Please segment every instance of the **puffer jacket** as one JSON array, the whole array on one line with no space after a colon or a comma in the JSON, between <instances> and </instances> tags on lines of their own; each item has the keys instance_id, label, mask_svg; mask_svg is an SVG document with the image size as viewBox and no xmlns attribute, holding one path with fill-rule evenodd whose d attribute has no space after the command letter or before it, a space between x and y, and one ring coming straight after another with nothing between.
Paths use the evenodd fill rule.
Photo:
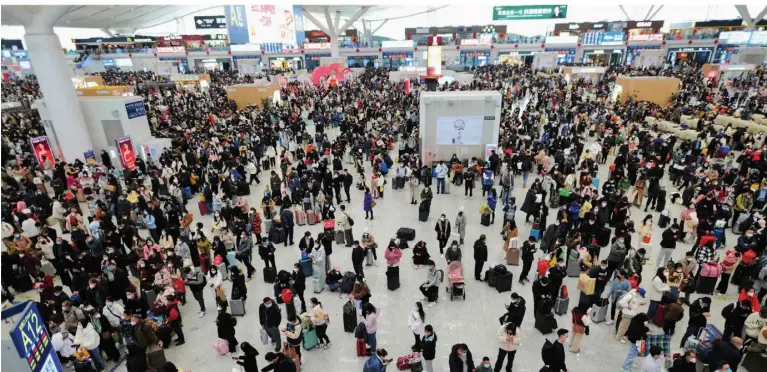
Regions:
<instances>
[{"instance_id":1,"label":"puffer jacket","mask_svg":"<svg viewBox=\"0 0 767 372\"><path fill-rule=\"evenodd\" d=\"M621 262L627 253L627 249L623 243L620 244L616 242L611 247L610 253L607 258L607 261L614 262Z\"/></svg>"},{"instance_id":2,"label":"puffer jacket","mask_svg":"<svg viewBox=\"0 0 767 372\"><path fill-rule=\"evenodd\" d=\"M636 290L632 290L619 299L618 306L622 311L624 317L628 317L632 318L639 313L639 308L641 304L641 296Z\"/></svg>"},{"instance_id":3,"label":"puffer jacket","mask_svg":"<svg viewBox=\"0 0 767 372\"><path fill-rule=\"evenodd\" d=\"M758 338L760 332L767 324L766 319L761 317L759 312L752 312L746 319L744 324L745 328L746 335L753 338Z\"/></svg>"},{"instance_id":4,"label":"puffer jacket","mask_svg":"<svg viewBox=\"0 0 767 372\"><path fill-rule=\"evenodd\" d=\"M510 336L506 330L506 326L510 323L506 323L501 326L497 331L496 335L498 339L498 344L500 349L507 351L516 351L521 339L519 335Z\"/></svg>"}]
</instances>

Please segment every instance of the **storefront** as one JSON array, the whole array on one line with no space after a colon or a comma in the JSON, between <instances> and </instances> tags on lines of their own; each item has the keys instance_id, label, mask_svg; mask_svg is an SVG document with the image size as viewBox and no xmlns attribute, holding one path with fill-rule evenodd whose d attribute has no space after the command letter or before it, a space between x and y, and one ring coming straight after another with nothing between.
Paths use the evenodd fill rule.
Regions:
<instances>
[{"instance_id":1,"label":"storefront","mask_svg":"<svg viewBox=\"0 0 767 372\"><path fill-rule=\"evenodd\" d=\"M269 59L270 65L271 70L298 70L303 68L304 64L303 58L299 57L273 57Z\"/></svg>"},{"instance_id":2,"label":"storefront","mask_svg":"<svg viewBox=\"0 0 767 372\"><path fill-rule=\"evenodd\" d=\"M498 63L501 64L524 65L528 66L532 65L534 57L534 51L522 51L520 52L499 52L498 57Z\"/></svg>"},{"instance_id":3,"label":"storefront","mask_svg":"<svg viewBox=\"0 0 767 372\"><path fill-rule=\"evenodd\" d=\"M228 50L229 43L227 34L208 34L203 36L204 47L212 51L224 51Z\"/></svg>"},{"instance_id":4,"label":"storefront","mask_svg":"<svg viewBox=\"0 0 767 372\"><path fill-rule=\"evenodd\" d=\"M142 49L152 48L156 46L156 38L154 37L137 35L133 37L126 37L98 38L76 39L72 40L75 45L75 50L95 50L99 49L103 51L103 53L128 53L128 51L136 51Z\"/></svg>"},{"instance_id":5,"label":"storefront","mask_svg":"<svg viewBox=\"0 0 767 372\"><path fill-rule=\"evenodd\" d=\"M693 63L697 65L702 65L710 61L714 52L714 48L710 47L685 47L681 48L668 48L666 61L673 66L680 63Z\"/></svg>"},{"instance_id":6,"label":"storefront","mask_svg":"<svg viewBox=\"0 0 767 372\"><path fill-rule=\"evenodd\" d=\"M607 66L618 65L622 64L624 52L622 48L620 49L604 49L584 50L583 63L598 64L596 65Z\"/></svg>"},{"instance_id":7,"label":"storefront","mask_svg":"<svg viewBox=\"0 0 767 372\"><path fill-rule=\"evenodd\" d=\"M626 55L625 65L631 65L635 60L639 56L640 50L647 49L659 49L662 47L659 45L655 46L630 46L627 48Z\"/></svg>"},{"instance_id":8,"label":"storefront","mask_svg":"<svg viewBox=\"0 0 767 372\"><path fill-rule=\"evenodd\" d=\"M376 68L380 67L377 55L368 55L364 56L347 56L347 66L350 68Z\"/></svg>"},{"instance_id":9,"label":"storefront","mask_svg":"<svg viewBox=\"0 0 767 372\"><path fill-rule=\"evenodd\" d=\"M571 64L575 62L576 48L546 48L545 51L548 52L555 52L558 54L557 59L557 64Z\"/></svg>"},{"instance_id":10,"label":"storefront","mask_svg":"<svg viewBox=\"0 0 767 372\"><path fill-rule=\"evenodd\" d=\"M195 59L194 61L195 69L199 71L230 71L232 62L230 58L206 58L204 59Z\"/></svg>"},{"instance_id":11,"label":"storefront","mask_svg":"<svg viewBox=\"0 0 767 372\"><path fill-rule=\"evenodd\" d=\"M178 72L183 74L189 72L189 68L188 61L186 57L159 57L159 61L167 61L172 63L172 66L178 70Z\"/></svg>"},{"instance_id":12,"label":"storefront","mask_svg":"<svg viewBox=\"0 0 767 372\"><path fill-rule=\"evenodd\" d=\"M736 45L724 45L720 44L716 46L714 57L712 63L717 63L722 64L730 62L733 55L737 54L738 46Z\"/></svg>"},{"instance_id":13,"label":"storefront","mask_svg":"<svg viewBox=\"0 0 767 372\"><path fill-rule=\"evenodd\" d=\"M310 53L306 53L305 58L307 70L311 71L312 70L320 66L320 62L321 58L326 57L331 57L331 53L329 52L316 53L316 52Z\"/></svg>"},{"instance_id":14,"label":"storefront","mask_svg":"<svg viewBox=\"0 0 767 372\"><path fill-rule=\"evenodd\" d=\"M484 66L485 65L490 64L490 50L475 50L471 51L460 51L460 64L465 66L472 67Z\"/></svg>"},{"instance_id":15,"label":"storefront","mask_svg":"<svg viewBox=\"0 0 767 372\"><path fill-rule=\"evenodd\" d=\"M235 69L239 70L238 64L238 60L256 60L261 61L261 55L257 55L256 54L252 55L244 55L232 56L233 63Z\"/></svg>"},{"instance_id":16,"label":"storefront","mask_svg":"<svg viewBox=\"0 0 767 372\"><path fill-rule=\"evenodd\" d=\"M401 67L409 67L414 66L413 52L382 52L383 62L383 67L397 70Z\"/></svg>"}]
</instances>

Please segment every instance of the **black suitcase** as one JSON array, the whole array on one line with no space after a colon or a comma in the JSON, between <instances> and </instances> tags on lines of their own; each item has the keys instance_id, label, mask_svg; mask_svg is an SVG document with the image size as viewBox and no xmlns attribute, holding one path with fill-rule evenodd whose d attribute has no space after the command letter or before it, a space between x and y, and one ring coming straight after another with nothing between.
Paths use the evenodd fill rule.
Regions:
<instances>
[{"instance_id":1,"label":"black suitcase","mask_svg":"<svg viewBox=\"0 0 767 372\"><path fill-rule=\"evenodd\" d=\"M351 302L347 302L347 303L343 308L343 320L344 332L353 333L357 325L357 316L356 309Z\"/></svg>"},{"instance_id":2,"label":"black suitcase","mask_svg":"<svg viewBox=\"0 0 767 372\"><path fill-rule=\"evenodd\" d=\"M15 275L16 282L13 286L17 293L20 293L30 291L33 289L33 285L29 275L25 272Z\"/></svg>"},{"instance_id":3,"label":"black suitcase","mask_svg":"<svg viewBox=\"0 0 767 372\"><path fill-rule=\"evenodd\" d=\"M490 225L491 215L489 214L482 214L481 217L481 224L484 226L488 226Z\"/></svg>"},{"instance_id":4,"label":"black suitcase","mask_svg":"<svg viewBox=\"0 0 767 372\"><path fill-rule=\"evenodd\" d=\"M696 292L702 294L706 294L713 295L714 291L718 278L716 277L707 277L699 276L697 281Z\"/></svg>"},{"instance_id":5,"label":"black suitcase","mask_svg":"<svg viewBox=\"0 0 767 372\"><path fill-rule=\"evenodd\" d=\"M605 247L609 245L612 231L610 228L604 227L603 229L602 227L602 232L596 236L597 240L597 244L602 247Z\"/></svg>"},{"instance_id":6,"label":"black suitcase","mask_svg":"<svg viewBox=\"0 0 767 372\"><path fill-rule=\"evenodd\" d=\"M392 291L398 289L400 285L399 267L388 267L386 272L387 280L387 288Z\"/></svg>"},{"instance_id":7,"label":"black suitcase","mask_svg":"<svg viewBox=\"0 0 767 372\"><path fill-rule=\"evenodd\" d=\"M419 210L419 221L420 221L424 222L428 220L429 214L430 213L429 210Z\"/></svg>"},{"instance_id":8,"label":"black suitcase","mask_svg":"<svg viewBox=\"0 0 767 372\"><path fill-rule=\"evenodd\" d=\"M416 236L416 232L414 229L410 228L403 227L399 229L398 228L396 235L398 239L403 239L407 241L412 241L414 240Z\"/></svg>"},{"instance_id":9,"label":"black suitcase","mask_svg":"<svg viewBox=\"0 0 767 372\"><path fill-rule=\"evenodd\" d=\"M265 170L269 170L270 168L270 162L268 158L264 158L266 159L262 161L262 168Z\"/></svg>"},{"instance_id":10,"label":"black suitcase","mask_svg":"<svg viewBox=\"0 0 767 372\"><path fill-rule=\"evenodd\" d=\"M272 267L265 267L263 270L263 276L264 282L269 283L275 283L276 279L276 269Z\"/></svg>"},{"instance_id":11,"label":"black suitcase","mask_svg":"<svg viewBox=\"0 0 767 372\"><path fill-rule=\"evenodd\" d=\"M496 276L495 279L496 282L495 285L496 290L500 293L508 291L511 291L512 284L513 278L513 273L509 273L505 275Z\"/></svg>"},{"instance_id":12,"label":"black suitcase","mask_svg":"<svg viewBox=\"0 0 767 372\"><path fill-rule=\"evenodd\" d=\"M535 321L535 328L541 332L544 335L554 332L552 331L557 328L557 322L554 316L554 314L550 313L537 313Z\"/></svg>"},{"instance_id":13,"label":"black suitcase","mask_svg":"<svg viewBox=\"0 0 767 372\"><path fill-rule=\"evenodd\" d=\"M488 284L491 287L495 287L497 283L496 278L497 277L496 272L492 269L488 269L490 270L486 270L484 279Z\"/></svg>"}]
</instances>

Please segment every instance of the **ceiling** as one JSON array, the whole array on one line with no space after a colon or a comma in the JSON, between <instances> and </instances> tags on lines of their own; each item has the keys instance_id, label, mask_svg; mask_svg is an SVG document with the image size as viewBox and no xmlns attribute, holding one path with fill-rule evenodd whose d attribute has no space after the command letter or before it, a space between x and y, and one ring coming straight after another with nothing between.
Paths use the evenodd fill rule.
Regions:
<instances>
[{"instance_id":1,"label":"ceiling","mask_svg":"<svg viewBox=\"0 0 767 372\"><path fill-rule=\"evenodd\" d=\"M335 12L339 11L342 19L349 19L364 5L333 6L329 6L329 9L332 20L335 16ZM393 6L367 6L371 7L363 14L362 18L373 18L380 17L385 11L397 8ZM324 14L324 8L327 6L317 5L304 5L303 8L307 11L318 17L320 21L325 21Z\"/></svg>"},{"instance_id":2,"label":"ceiling","mask_svg":"<svg viewBox=\"0 0 767 372\"><path fill-rule=\"evenodd\" d=\"M132 29L153 27L173 20L177 18L192 14L203 10L218 7L206 5L137 5L133 6L125 5L115 5L111 6L105 5L73 5L68 12L55 23L53 27L93 28L104 29ZM25 10L33 13L43 6L3 5L0 22L3 25L21 25L21 21L14 19L10 11L16 8L25 8Z\"/></svg>"}]
</instances>

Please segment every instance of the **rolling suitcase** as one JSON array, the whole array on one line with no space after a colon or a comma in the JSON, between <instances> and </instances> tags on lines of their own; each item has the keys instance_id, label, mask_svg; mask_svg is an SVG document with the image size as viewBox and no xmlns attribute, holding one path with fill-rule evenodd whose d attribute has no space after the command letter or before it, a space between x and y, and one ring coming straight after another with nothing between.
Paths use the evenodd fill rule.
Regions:
<instances>
[{"instance_id":1,"label":"rolling suitcase","mask_svg":"<svg viewBox=\"0 0 767 372\"><path fill-rule=\"evenodd\" d=\"M187 187L184 187L183 190L185 199L188 200L192 198L192 194L191 189L188 185Z\"/></svg>"},{"instance_id":2,"label":"rolling suitcase","mask_svg":"<svg viewBox=\"0 0 767 372\"><path fill-rule=\"evenodd\" d=\"M311 210L306 211L306 217L308 225L313 225L317 223L316 216L314 210L309 209Z\"/></svg>"},{"instance_id":3,"label":"rolling suitcase","mask_svg":"<svg viewBox=\"0 0 767 372\"><path fill-rule=\"evenodd\" d=\"M599 177L595 177L593 178L592 179L592 184L598 189L599 189L600 179Z\"/></svg>"},{"instance_id":4,"label":"rolling suitcase","mask_svg":"<svg viewBox=\"0 0 767 372\"><path fill-rule=\"evenodd\" d=\"M571 257L568 261L566 272L567 277L579 277L580 273L580 260Z\"/></svg>"},{"instance_id":5,"label":"rolling suitcase","mask_svg":"<svg viewBox=\"0 0 767 372\"><path fill-rule=\"evenodd\" d=\"M512 284L513 278L513 273L509 273L505 275L496 276L495 281L496 281L495 286L496 290L500 293L508 291L511 291Z\"/></svg>"},{"instance_id":6,"label":"rolling suitcase","mask_svg":"<svg viewBox=\"0 0 767 372\"><path fill-rule=\"evenodd\" d=\"M444 187L444 193L446 194L450 194L450 190L451 182L449 180L445 180Z\"/></svg>"},{"instance_id":7,"label":"rolling suitcase","mask_svg":"<svg viewBox=\"0 0 767 372\"><path fill-rule=\"evenodd\" d=\"M263 270L263 276L264 282L269 283L275 283L276 279L276 269L272 267L265 267Z\"/></svg>"},{"instance_id":8,"label":"rolling suitcase","mask_svg":"<svg viewBox=\"0 0 767 372\"><path fill-rule=\"evenodd\" d=\"M392 291L398 289L400 285L399 267L388 266L386 273L387 279L387 288Z\"/></svg>"},{"instance_id":9,"label":"rolling suitcase","mask_svg":"<svg viewBox=\"0 0 767 372\"><path fill-rule=\"evenodd\" d=\"M654 315L652 320L655 325L661 327L662 327L664 322L666 313L666 309L665 305L661 304L658 304Z\"/></svg>"},{"instance_id":10,"label":"rolling suitcase","mask_svg":"<svg viewBox=\"0 0 767 372\"><path fill-rule=\"evenodd\" d=\"M537 229L531 229L530 234L531 238L532 236L536 242L540 239L540 231Z\"/></svg>"},{"instance_id":11,"label":"rolling suitcase","mask_svg":"<svg viewBox=\"0 0 767 372\"><path fill-rule=\"evenodd\" d=\"M300 265L305 276L307 277L312 276L313 272L312 261L309 257L300 261Z\"/></svg>"},{"instance_id":12,"label":"rolling suitcase","mask_svg":"<svg viewBox=\"0 0 767 372\"><path fill-rule=\"evenodd\" d=\"M481 224L484 226L489 226L490 224L491 219L491 215L489 214L482 214L481 217Z\"/></svg>"},{"instance_id":13,"label":"rolling suitcase","mask_svg":"<svg viewBox=\"0 0 767 372\"><path fill-rule=\"evenodd\" d=\"M297 225L299 226L303 226L306 224L307 220L307 215L305 211L301 210L296 210L294 214L295 214L295 220Z\"/></svg>"},{"instance_id":14,"label":"rolling suitcase","mask_svg":"<svg viewBox=\"0 0 767 372\"><path fill-rule=\"evenodd\" d=\"M155 305L153 305L157 298L157 294L154 290L150 289L151 290L142 291L142 296L146 302L147 304L149 309L153 309Z\"/></svg>"},{"instance_id":15,"label":"rolling suitcase","mask_svg":"<svg viewBox=\"0 0 767 372\"><path fill-rule=\"evenodd\" d=\"M307 329L303 334L303 346L306 350L310 350L316 347L318 342L317 334L316 333L316 329L312 327L312 328Z\"/></svg>"},{"instance_id":16,"label":"rolling suitcase","mask_svg":"<svg viewBox=\"0 0 767 372\"><path fill-rule=\"evenodd\" d=\"M335 233L335 243L339 245L341 245L345 244L345 232L342 230L336 230Z\"/></svg>"},{"instance_id":17,"label":"rolling suitcase","mask_svg":"<svg viewBox=\"0 0 767 372\"><path fill-rule=\"evenodd\" d=\"M357 356L366 356L367 353L366 348L366 344L365 340L361 338L357 338L355 344L356 352Z\"/></svg>"},{"instance_id":18,"label":"rolling suitcase","mask_svg":"<svg viewBox=\"0 0 767 372\"><path fill-rule=\"evenodd\" d=\"M313 278L313 292L316 294L321 293L324 289L324 283L317 278Z\"/></svg>"},{"instance_id":19,"label":"rolling suitcase","mask_svg":"<svg viewBox=\"0 0 767 372\"><path fill-rule=\"evenodd\" d=\"M594 323L600 323L605 321L608 311L609 303L607 299L599 299L592 307L592 314L591 318Z\"/></svg>"},{"instance_id":20,"label":"rolling suitcase","mask_svg":"<svg viewBox=\"0 0 767 372\"><path fill-rule=\"evenodd\" d=\"M518 248L509 248L507 252L506 253L506 264L509 265L519 265L520 257L520 249Z\"/></svg>"},{"instance_id":21,"label":"rolling suitcase","mask_svg":"<svg viewBox=\"0 0 767 372\"><path fill-rule=\"evenodd\" d=\"M204 201L199 201L198 204L199 211L201 215L208 215L209 213L209 211L207 203Z\"/></svg>"},{"instance_id":22,"label":"rolling suitcase","mask_svg":"<svg viewBox=\"0 0 767 372\"><path fill-rule=\"evenodd\" d=\"M608 246L610 242L610 238L612 231L613 230L607 227L603 227L601 233L596 236L597 240L597 244L602 247L604 247Z\"/></svg>"},{"instance_id":23,"label":"rolling suitcase","mask_svg":"<svg viewBox=\"0 0 767 372\"><path fill-rule=\"evenodd\" d=\"M569 302L569 298L557 298L557 299L554 306L554 312L558 315L563 315L567 313L568 312Z\"/></svg>"},{"instance_id":24,"label":"rolling suitcase","mask_svg":"<svg viewBox=\"0 0 767 372\"><path fill-rule=\"evenodd\" d=\"M697 293L713 295L718 278L716 277L703 277L701 274L698 278L696 289Z\"/></svg>"},{"instance_id":25,"label":"rolling suitcase","mask_svg":"<svg viewBox=\"0 0 767 372\"><path fill-rule=\"evenodd\" d=\"M419 208L419 221L420 221L424 222L428 220L430 211L428 210L420 210Z\"/></svg>"},{"instance_id":26,"label":"rolling suitcase","mask_svg":"<svg viewBox=\"0 0 767 372\"><path fill-rule=\"evenodd\" d=\"M544 335L551 333L557 326L557 322L553 314L549 313L537 313L535 320L535 328L541 332Z\"/></svg>"},{"instance_id":27,"label":"rolling suitcase","mask_svg":"<svg viewBox=\"0 0 767 372\"><path fill-rule=\"evenodd\" d=\"M344 332L353 333L357 324L357 314L356 309L354 305L350 300L343 307L343 324Z\"/></svg>"},{"instance_id":28,"label":"rolling suitcase","mask_svg":"<svg viewBox=\"0 0 767 372\"><path fill-rule=\"evenodd\" d=\"M407 241L412 241L416 238L416 233L414 229L410 228L403 227L398 229L396 235L398 239L403 239Z\"/></svg>"},{"instance_id":29,"label":"rolling suitcase","mask_svg":"<svg viewBox=\"0 0 767 372\"><path fill-rule=\"evenodd\" d=\"M227 254L227 258L226 256L229 265L232 266L236 266L241 270L244 272L245 267L244 266L236 257L236 252L234 251L228 251Z\"/></svg>"},{"instance_id":30,"label":"rolling suitcase","mask_svg":"<svg viewBox=\"0 0 767 372\"><path fill-rule=\"evenodd\" d=\"M490 287L495 287L497 283L497 275L495 271L496 270L490 269L485 272L485 277L484 279Z\"/></svg>"},{"instance_id":31,"label":"rolling suitcase","mask_svg":"<svg viewBox=\"0 0 767 372\"><path fill-rule=\"evenodd\" d=\"M245 313L245 309L244 300L240 298L241 299L233 299L229 300L230 313L234 316L244 316L246 312Z\"/></svg>"},{"instance_id":32,"label":"rolling suitcase","mask_svg":"<svg viewBox=\"0 0 767 372\"><path fill-rule=\"evenodd\" d=\"M373 252L373 250L371 249L367 249L366 256L366 266L372 266L374 261Z\"/></svg>"}]
</instances>

